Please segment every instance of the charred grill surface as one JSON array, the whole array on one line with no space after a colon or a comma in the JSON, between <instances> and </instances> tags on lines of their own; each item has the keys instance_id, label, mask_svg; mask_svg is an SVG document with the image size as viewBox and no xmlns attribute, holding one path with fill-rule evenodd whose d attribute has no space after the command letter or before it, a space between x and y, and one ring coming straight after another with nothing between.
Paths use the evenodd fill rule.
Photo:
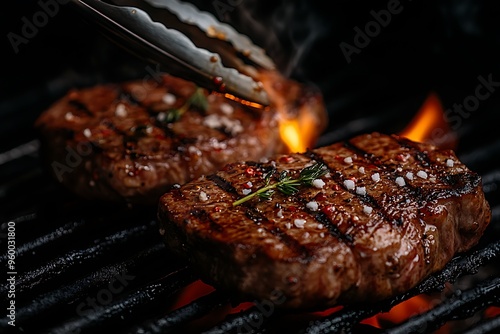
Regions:
<instances>
[{"instance_id":1,"label":"charred grill surface","mask_svg":"<svg viewBox=\"0 0 500 334\"><path fill-rule=\"evenodd\" d=\"M491 211L482 191L481 178L460 162L452 151L438 149L430 145L415 143L401 137L373 133L355 137L349 140L299 154L280 155L266 162L229 164L212 176L199 178L162 196L159 209L160 230L171 250L187 258L207 281L222 289L237 293L240 297L272 300L283 297L282 307L310 309L322 308L340 303L347 304L384 299L409 290L430 274L440 270L457 253L466 251L477 243L491 219ZM270 199L254 198L240 205L233 206L234 201L266 185L263 175L272 168L277 168L271 182L275 182L278 174L283 170L296 177L305 167L320 162L327 166L328 172L316 186L302 187L296 195L288 196L276 191Z\"/></svg>"}]
</instances>

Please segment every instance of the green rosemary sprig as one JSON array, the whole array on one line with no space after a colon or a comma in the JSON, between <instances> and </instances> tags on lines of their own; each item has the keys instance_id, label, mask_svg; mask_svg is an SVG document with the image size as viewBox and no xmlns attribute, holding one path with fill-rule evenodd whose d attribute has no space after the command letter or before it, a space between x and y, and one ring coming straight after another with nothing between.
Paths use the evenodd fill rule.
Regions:
<instances>
[{"instance_id":1,"label":"green rosemary sprig","mask_svg":"<svg viewBox=\"0 0 500 334\"><path fill-rule=\"evenodd\" d=\"M279 174L277 182L271 184L271 177L277 171L274 169L264 175L265 185L261 188L254 192L232 203L234 207L249 200L256 196L265 199L270 199L275 190L276 189L284 194L288 196L296 194L299 190L299 186L311 186L314 180L319 178L327 173L328 171L326 167L323 163L315 163L315 164L304 168L301 170L298 178L291 178L288 171L283 171Z\"/></svg>"},{"instance_id":2,"label":"green rosemary sprig","mask_svg":"<svg viewBox=\"0 0 500 334\"><path fill-rule=\"evenodd\" d=\"M183 114L192 106L200 109L204 111L208 110L208 102L203 89L198 87L195 91L180 108L168 110L166 113L166 117L164 121L166 123L171 123L175 122L180 119Z\"/></svg>"}]
</instances>

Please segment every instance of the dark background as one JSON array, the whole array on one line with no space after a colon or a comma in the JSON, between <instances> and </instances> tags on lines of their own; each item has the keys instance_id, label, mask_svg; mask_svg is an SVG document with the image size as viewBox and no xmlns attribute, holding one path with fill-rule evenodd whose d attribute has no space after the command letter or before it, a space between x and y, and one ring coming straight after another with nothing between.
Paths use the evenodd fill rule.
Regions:
<instances>
[{"instance_id":1,"label":"dark background","mask_svg":"<svg viewBox=\"0 0 500 334\"><path fill-rule=\"evenodd\" d=\"M376 131L397 132L409 121L430 91L438 92L446 109L473 94L480 74L486 78L490 73L495 81L500 81L500 10L494 1L452 0L422 1L400 0L399 5L400 13L392 15L390 23L381 29L359 53L353 55L349 64L339 46L343 41L354 46L355 26L364 31L366 23L375 20L370 11L379 12L386 9L390 1L335 1L294 1L217 0L213 1L193 1L198 7L212 12L219 18L233 25L264 47L276 61L284 73L298 80L318 86L323 92L330 118L328 129L320 144L341 138L344 133L362 132L373 129L358 120L385 117L387 121L375 125ZM0 71L0 119L1 151L34 137L31 127L38 114L72 87L87 86L102 82L145 77L147 64L128 53L104 37L68 6L55 0L17 1L5 3L0 15L3 59ZM41 3L57 3L57 12L24 44L20 44L17 54L9 41L8 34L22 35L23 25L43 9ZM490 117L495 123L498 118L500 93L494 92L467 121L473 121L475 117ZM499 137L494 131L484 136Z\"/></svg>"}]
</instances>

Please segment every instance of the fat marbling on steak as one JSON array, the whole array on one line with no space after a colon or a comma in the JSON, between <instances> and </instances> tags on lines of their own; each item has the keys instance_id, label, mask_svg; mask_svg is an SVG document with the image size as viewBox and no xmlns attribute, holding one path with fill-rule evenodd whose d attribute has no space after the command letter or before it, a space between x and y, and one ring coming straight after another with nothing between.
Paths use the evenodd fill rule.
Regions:
<instances>
[{"instance_id":1,"label":"fat marbling on steak","mask_svg":"<svg viewBox=\"0 0 500 334\"><path fill-rule=\"evenodd\" d=\"M206 281L220 288L228 290L242 298L269 299L279 295L282 307L309 309L384 299L406 291L430 274L439 270L457 253L466 251L476 244L490 221L491 212L482 190L481 178L459 161L452 150L443 150L394 135L371 133L302 153L279 155L266 161L229 164L216 173L202 177L171 190L161 197L159 208L160 231L170 249L190 261ZM282 171L295 179L306 166L322 166L328 170L310 185L301 186L294 196L275 191L268 199L256 197L237 205L233 203L266 185L276 183Z\"/></svg>"},{"instance_id":2,"label":"fat marbling on steak","mask_svg":"<svg viewBox=\"0 0 500 334\"><path fill-rule=\"evenodd\" d=\"M37 120L35 125L40 134L44 159L48 168L60 182L83 198L100 200L157 205L159 197L174 184L182 184L197 177L214 172L229 162L258 159L269 154L283 153L289 151L279 135L279 117L294 118L307 114L308 118L318 128L317 135L325 128L327 115L321 94L316 89L282 77L273 72L263 73L262 78L273 82L268 84L268 89L280 97L280 112L272 104L266 109L255 109L217 94L198 88L194 83L165 74L145 80L141 79L118 83L110 83L71 90L42 113Z\"/></svg>"}]
</instances>

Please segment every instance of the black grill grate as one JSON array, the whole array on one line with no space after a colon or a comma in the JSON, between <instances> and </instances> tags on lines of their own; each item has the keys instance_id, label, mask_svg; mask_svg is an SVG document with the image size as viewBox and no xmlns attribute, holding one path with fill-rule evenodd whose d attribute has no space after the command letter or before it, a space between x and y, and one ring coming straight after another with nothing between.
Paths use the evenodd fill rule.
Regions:
<instances>
[{"instance_id":1,"label":"black grill grate","mask_svg":"<svg viewBox=\"0 0 500 334\"><path fill-rule=\"evenodd\" d=\"M330 314L284 312L258 303L243 311L228 314L228 310L239 303L221 291L212 291L177 308L178 296L199 279L191 268L168 252L157 231L156 208L128 208L81 201L55 183L44 170L38 155L39 143L31 130L32 124L41 111L72 87L86 86L101 82L146 77L148 66L117 49L86 26L75 24L79 20L60 6L60 12L8 61L3 63L0 111L0 265L5 269L7 221L16 221L16 328L9 327L3 313L0 319L0 330L30 333L93 333L97 332L150 333L381 333L435 332L445 323L452 333L497 333L500 328L500 315L484 318L484 310L491 306L499 307L500 249L500 139L498 133L500 104L499 93L495 92L477 108L453 124L459 139L456 153L465 164L482 175L485 193L493 211L492 222L479 244L468 253L456 257L440 272L426 279L414 289L396 298L371 305L345 308ZM213 10L213 3L243 4L225 12L225 20L239 22L245 33L258 32L257 19L265 23L258 37L264 46L273 29L277 29L279 40L292 51L300 49L293 75L317 83L323 91L330 116L329 127L317 144L321 146L369 131L398 132L409 121L430 91L436 90L448 112L475 93L479 76L493 75L496 89L500 43L496 17L485 1L402 2L405 10L347 65L341 51L331 52L340 42L353 42L353 26L363 27L371 18L370 11L387 8L387 2L365 5L341 1L333 11L313 1L294 1L290 11L284 11L278 3L243 1L194 1L202 8ZM384 323L383 330L364 323L365 319L384 312L410 298L423 294L433 300L432 309L420 311L403 324ZM32 6L19 5L2 13L9 32L19 33L22 17L30 18L41 9L38 1L32 1ZM309 28L304 22L313 23L313 28L320 28L317 38L300 43ZM0 285L1 306L5 313L7 284ZM262 16L245 13L245 5L261 12ZM275 27L276 14L284 18ZM39 54L46 56L41 64Z\"/></svg>"},{"instance_id":2,"label":"black grill grate","mask_svg":"<svg viewBox=\"0 0 500 334\"><path fill-rule=\"evenodd\" d=\"M360 322L419 294L442 298L430 311L423 311L398 326L387 324L387 333L433 332L447 322L452 323L461 319L474 318L473 323L462 329L472 333L485 333L499 328L498 317L485 319L480 316L488 306L499 306L500 275L497 268L500 255L499 229L500 219L500 202L497 195L500 190L500 168L486 157L494 157L498 145L493 144L464 154L464 160L484 171L483 179L485 192L493 210L493 222L479 245L472 252L455 257L443 271L431 276L406 294L369 306L349 307L325 316L285 312L277 309L259 308L258 302L246 310L226 315L229 306L238 304L222 292L215 291L193 300L183 307L174 309L178 293L198 278L181 260L172 256L164 246L157 231L154 208L127 208L82 202L56 185L42 171L36 154L15 157L2 165L11 173L10 181L1 188L6 195L1 199L8 207L4 222L16 221L18 275L16 281L17 304L16 317L17 328L29 332L44 330L51 333L82 333L105 329L133 333L164 333L190 330L211 333L279 332L285 328L291 333L332 333L382 331ZM453 283L457 286L449 296L444 296L445 286ZM37 184L37 189L27 195L22 189L31 184ZM7 286L1 285L0 294L5 301ZM9 328L5 317L1 323L2 327ZM25 168L17 169L12 167L20 162ZM30 159L31 169L26 169L26 159ZM461 288L460 281L466 280L466 286ZM2 254L0 260L5 263L6 255ZM339 134L328 133L329 138Z\"/></svg>"}]
</instances>

